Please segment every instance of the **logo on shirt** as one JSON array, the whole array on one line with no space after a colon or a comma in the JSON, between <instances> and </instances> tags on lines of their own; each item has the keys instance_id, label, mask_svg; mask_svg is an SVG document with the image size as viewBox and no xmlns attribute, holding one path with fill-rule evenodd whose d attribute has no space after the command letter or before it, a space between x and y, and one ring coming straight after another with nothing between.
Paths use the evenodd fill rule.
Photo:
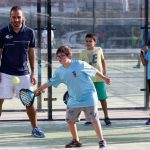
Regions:
<instances>
[{"instance_id":1,"label":"logo on shirt","mask_svg":"<svg viewBox=\"0 0 150 150\"><path fill-rule=\"evenodd\" d=\"M13 35L6 35L5 38L8 39L12 39L13 37Z\"/></svg>"},{"instance_id":2,"label":"logo on shirt","mask_svg":"<svg viewBox=\"0 0 150 150\"><path fill-rule=\"evenodd\" d=\"M96 66L97 62L97 54L87 54L89 60L89 64L93 66Z\"/></svg>"},{"instance_id":3,"label":"logo on shirt","mask_svg":"<svg viewBox=\"0 0 150 150\"><path fill-rule=\"evenodd\" d=\"M76 71L73 71L72 73L74 77L77 77Z\"/></svg>"}]
</instances>

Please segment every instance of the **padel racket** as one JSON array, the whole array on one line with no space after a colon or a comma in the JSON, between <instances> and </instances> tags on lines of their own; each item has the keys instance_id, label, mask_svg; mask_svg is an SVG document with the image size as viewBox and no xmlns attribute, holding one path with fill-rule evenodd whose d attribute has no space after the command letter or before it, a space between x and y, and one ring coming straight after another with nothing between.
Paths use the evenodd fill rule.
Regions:
<instances>
[{"instance_id":1,"label":"padel racket","mask_svg":"<svg viewBox=\"0 0 150 150\"><path fill-rule=\"evenodd\" d=\"M28 107L33 105L35 97L34 91L33 93L31 90L27 89L21 89L19 92L19 96L21 100L21 101L23 104L23 105Z\"/></svg>"},{"instance_id":2,"label":"padel racket","mask_svg":"<svg viewBox=\"0 0 150 150\"><path fill-rule=\"evenodd\" d=\"M63 96L63 101L66 105L67 104L69 96L68 91L66 91Z\"/></svg>"}]
</instances>

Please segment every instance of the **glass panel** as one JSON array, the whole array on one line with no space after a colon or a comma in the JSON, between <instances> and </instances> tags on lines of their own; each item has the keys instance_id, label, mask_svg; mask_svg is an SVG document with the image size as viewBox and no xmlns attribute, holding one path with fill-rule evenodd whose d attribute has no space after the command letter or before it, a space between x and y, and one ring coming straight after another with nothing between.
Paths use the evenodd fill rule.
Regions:
<instances>
[{"instance_id":1,"label":"glass panel","mask_svg":"<svg viewBox=\"0 0 150 150\"><path fill-rule=\"evenodd\" d=\"M108 108L131 108L144 107L144 92L139 90L144 88L144 67L139 62L139 53L141 45L142 45L141 40L143 38L141 34L141 29L144 25L144 1L142 0L69 0L51 0L51 23L57 28L54 32L55 38L55 43L53 49L52 48L53 58L52 71L54 72L59 65L55 58L55 54L56 50L60 45L65 44L71 47L73 51L73 55L74 59L78 59L79 54L85 47L85 35L89 32L95 32L97 37L97 47L102 47L104 52L105 58L107 62L107 72L112 81L112 85L107 86L108 100ZM42 70L41 78L42 77L41 83L47 81L47 70L49 66L47 63L47 44L45 38L47 34L43 35L47 28L47 22L49 18L47 11L47 0L41 0L41 13L37 14L37 1L33 0L10 0L12 1L4 0L0 0L0 28L9 22L9 12L12 5L21 5L24 11L26 20L26 24L35 30L37 36L37 17L41 16L41 27L42 31L41 36L41 49L37 46L38 52L41 52L41 58L37 57L37 61L41 59L41 65L36 64L37 68L36 74L38 78L38 69ZM65 106L62 100L64 94L66 90L66 86L62 85L56 89L53 87L53 98L58 99L53 102L53 109L65 109ZM15 99L13 104L6 100L4 110L16 109L13 105L19 102ZM42 110L47 109L47 101L43 99L47 97L47 91L42 95ZM18 105L18 109L24 109L21 103L16 105Z\"/></svg>"},{"instance_id":2,"label":"glass panel","mask_svg":"<svg viewBox=\"0 0 150 150\"><path fill-rule=\"evenodd\" d=\"M102 47L104 52L105 58L107 62L107 72L110 77L112 81L112 85L107 86L108 97L108 108L127 108L144 107L144 93L140 89L144 89L144 68L141 64L139 59L139 55L141 44L141 39L143 38L141 35L141 27L144 26L144 2L141 0L131 0L133 1L125 0L69 0L71 1L63 0L59 1L51 0L52 8L52 23L56 26L57 30L55 31L56 41L56 48L63 44L69 45L72 49L74 54L74 59L78 59L79 54L85 47L85 35L89 32L95 32L97 37L97 46ZM56 106L54 103L54 109Z\"/></svg>"}]
</instances>

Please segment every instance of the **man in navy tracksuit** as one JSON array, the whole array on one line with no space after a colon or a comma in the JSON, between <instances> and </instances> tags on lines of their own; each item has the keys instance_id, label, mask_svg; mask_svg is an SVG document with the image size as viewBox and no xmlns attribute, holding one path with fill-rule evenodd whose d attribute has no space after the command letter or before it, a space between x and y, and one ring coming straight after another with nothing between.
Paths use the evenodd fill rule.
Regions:
<instances>
[{"instance_id":1,"label":"man in navy tracksuit","mask_svg":"<svg viewBox=\"0 0 150 150\"><path fill-rule=\"evenodd\" d=\"M10 24L7 26L3 27L0 31L0 116L2 112L2 106L5 98L6 99L10 99L14 97L14 96L18 97L19 90L23 88L29 89L33 91L32 86L36 84L36 81L34 73L35 53L34 55L35 47L35 36L33 30L26 26L25 27L25 22L23 12L20 6L13 6L10 11ZM43 130L42 132L40 128L38 128L37 123L36 111L33 105L32 107L26 107L27 114L31 123L32 128L32 134L33 136L42 138L44 135ZM21 80L18 84L14 84L12 81L15 75L16 76ZM29 61L30 70L29 72L28 61Z\"/></svg>"}]
</instances>

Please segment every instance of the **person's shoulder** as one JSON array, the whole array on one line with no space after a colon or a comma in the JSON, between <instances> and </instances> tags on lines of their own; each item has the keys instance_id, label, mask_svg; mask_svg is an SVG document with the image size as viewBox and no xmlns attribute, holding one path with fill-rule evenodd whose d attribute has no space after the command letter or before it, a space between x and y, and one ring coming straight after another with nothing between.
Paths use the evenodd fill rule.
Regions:
<instances>
[{"instance_id":1,"label":"person's shoulder","mask_svg":"<svg viewBox=\"0 0 150 150\"><path fill-rule=\"evenodd\" d=\"M103 51L104 50L100 47L95 47L95 50L99 51Z\"/></svg>"},{"instance_id":2,"label":"person's shoulder","mask_svg":"<svg viewBox=\"0 0 150 150\"><path fill-rule=\"evenodd\" d=\"M72 63L76 65L80 65L89 64L87 62L80 60L72 60Z\"/></svg>"},{"instance_id":3,"label":"person's shoulder","mask_svg":"<svg viewBox=\"0 0 150 150\"><path fill-rule=\"evenodd\" d=\"M75 59L72 60L72 65L74 65L81 64L83 61Z\"/></svg>"},{"instance_id":4,"label":"person's shoulder","mask_svg":"<svg viewBox=\"0 0 150 150\"><path fill-rule=\"evenodd\" d=\"M61 65L55 70L55 74L59 74L63 69L64 71L64 69L63 65Z\"/></svg>"},{"instance_id":5,"label":"person's shoulder","mask_svg":"<svg viewBox=\"0 0 150 150\"><path fill-rule=\"evenodd\" d=\"M0 28L0 38L2 38L6 36L7 35L9 35L11 30L10 30L8 25L6 25Z\"/></svg>"},{"instance_id":6,"label":"person's shoulder","mask_svg":"<svg viewBox=\"0 0 150 150\"><path fill-rule=\"evenodd\" d=\"M0 28L0 31L8 31L9 30L9 26L7 25L3 26Z\"/></svg>"},{"instance_id":7,"label":"person's shoulder","mask_svg":"<svg viewBox=\"0 0 150 150\"><path fill-rule=\"evenodd\" d=\"M29 36L35 38L35 33L33 29L27 26L24 26L22 30L24 34L28 35Z\"/></svg>"},{"instance_id":8,"label":"person's shoulder","mask_svg":"<svg viewBox=\"0 0 150 150\"><path fill-rule=\"evenodd\" d=\"M88 50L87 49L83 49L81 52L81 54L87 53Z\"/></svg>"},{"instance_id":9,"label":"person's shoulder","mask_svg":"<svg viewBox=\"0 0 150 150\"><path fill-rule=\"evenodd\" d=\"M96 47L96 53L100 55L103 55L103 49L100 47Z\"/></svg>"},{"instance_id":10,"label":"person's shoulder","mask_svg":"<svg viewBox=\"0 0 150 150\"><path fill-rule=\"evenodd\" d=\"M89 51L85 48L81 51L84 52Z\"/></svg>"},{"instance_id":11,"label":"person's shoulder","mask_svg":"<svg viewBox=\"0 0 150 150\"><path fill-rule=\"evenodd\" d=\"M84 62L82 60L74 59L73 58L72 63L79 63Z\"/></svg>"},{"instance_id":12,"label":"person's shoulder","mask_svg":"<svg viewBox=\"0 0 150 150\"><path fill-rule=\"evenodd\" d=\"M60 70L64 68L62 64L56 69L60 69Z\"/></svg>"},{"instance_id":13,"label":"person's shoulder","mask_svg":"<svg viewBox=\"0 0 150 150\"><path fill-rule=\"evenodd\" d=\"M0 27L0 30L3 30L9 27L5 25L5 26Z\"/></svg>"},{"instance_id":14,"label":"person's shoulder","mask_svg":"<svg viewBox=\"0 0 150 150\"><path fill-rule=\"evenodd\" d=\"M88 54L89 53L90 53L94 52L87 49L83 49L85 50L82 50L80 54L84 56Z\"/></svg>"},{"instance_id":15,"label":"person's shoulder","mask_svg":"<svg viewBox=\"0 0 150 150\"><path fill-rule=\"evenodd\" d=\"M24 28L25 31L28 32L34 32L34 30L32 28L25 25Z\"/></svg>"}]
</instances>

